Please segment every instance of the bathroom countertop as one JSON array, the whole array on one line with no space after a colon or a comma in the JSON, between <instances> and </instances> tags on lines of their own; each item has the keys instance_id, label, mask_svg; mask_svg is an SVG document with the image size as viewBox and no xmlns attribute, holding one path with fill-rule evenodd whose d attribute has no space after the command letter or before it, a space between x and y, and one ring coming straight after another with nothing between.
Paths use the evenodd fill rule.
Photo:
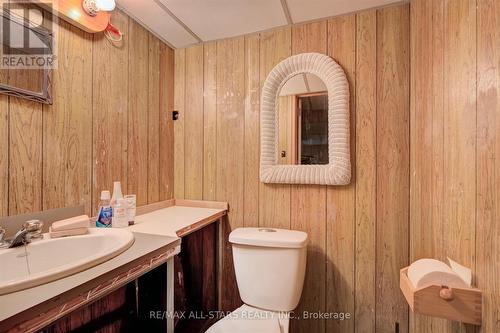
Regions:
<instances>
[{"instance_id":1,"label":"bathroom countertop","mask_svg":"<svg viewBox=\"0 0 500 333\"><path fill-rule=\"evenodd\" d=\"M134 225L128 228L133 232L138 232L150 234L177 237L182 237L199 229L219 219L226 214L228 208L224 208L223 204L219 207L201 207L192 205L200 202L192 201L176 200L176 204L172 206L156 210L143 214L137 216Z\"/></svg>"},{"instance_id":2,"label":"bathroom countertop","mask_svg":"<svg viewBox=\"0 0 500 333\"><path fill-rule=\"evenodd\" d=\"M42 323L36 322L44 317L61 317L63 311L67 312L69 307L76 309L90 299L112 288L117 282L124 283L138 274L143 274L148 270L164 262L169 258L180 252L181 237L189 234L219 220L228 213L228 203L176 199L172 199L145 206L138 207L135 225L128 227L135 237L133 245L128 249L112 259L83 271L49 283L12 293L0 296L0 332L10 328L14 325L20 327L28 322L33 327L32 322L43 327Z\"/></svg>"},{"instance_id":3,"label":"bathroom countertop","mask_svg":"<svg viewBox=\"0 0 500 333\"><path fill-rule=\"evenodd\" d=\"M131 247L117 256L105 262L83 271L52 282L31 288L0 296L0 331L2 331L2 321L40 304L48 301L98 278L117 269L144 257L159 250L163 251L174 249L172 256L180 251L180 239L176 237L137 233L134 232L135 240Z\"/></svg>"}]
</instances>

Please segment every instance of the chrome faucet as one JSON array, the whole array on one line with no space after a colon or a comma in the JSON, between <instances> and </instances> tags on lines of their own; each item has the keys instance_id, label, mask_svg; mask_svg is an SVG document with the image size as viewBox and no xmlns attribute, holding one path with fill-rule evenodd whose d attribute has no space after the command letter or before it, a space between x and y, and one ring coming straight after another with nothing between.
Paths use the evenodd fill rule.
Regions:
<instances>
[{"instance_id":1,"label":"chrome faucet","mask_svg":"<svg viewBox=\"0 0 500 333\"><path fill-rule=\"evenodd\" d=\"M0 240L1 240L0 244L7 244L6 247L11 248L20 246L25 245L35 240L43 238L42 230L43 222L36 220L29 220L24 223L22 228L14 235L14 237L9 240L3 240L3 235L5 232L4 230L3 234L0 230Z\"/></svg>"},{"instance_id":2,"label":"chrome faucet","mask_svg":"<svg viewBox=\"0 0 500 333\"><path fill-rule=\"evenodd\" d=\"M1 227L0 228L0 248L5 242L4 238L5 234L5 229Z\"/></svg>"}]
</instances>

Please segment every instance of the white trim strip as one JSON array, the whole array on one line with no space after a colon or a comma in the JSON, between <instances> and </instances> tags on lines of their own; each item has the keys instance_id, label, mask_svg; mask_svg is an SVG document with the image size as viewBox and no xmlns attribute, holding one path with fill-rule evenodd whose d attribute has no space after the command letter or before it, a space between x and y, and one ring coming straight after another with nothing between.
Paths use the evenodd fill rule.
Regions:
<instances>
[{"instance_id":1,"label":"white trim strip","mask_svg":"<svg viewBox=\"0 0 500 333\"><path fill-rule=\"evenodd\" d=\"M293 20L292 20L289 8L287 3L286 0L281 0L281 4L283 9L284 14L286 18L287 22L289 25L293 24Z\"/></svg>"},{"instance_id":2,"label":"white trim strip","mask_svg":"<svg viewBox=\"0 0 500 333\"><path fill-rule=\"evenodd\" d=\"M197 35L183 22L173 13L168 9L164 3L159 0L154 0L157 5L159 6L173 19L194 38L200 43L204 41Z\"/></svg>"}]
</instances>

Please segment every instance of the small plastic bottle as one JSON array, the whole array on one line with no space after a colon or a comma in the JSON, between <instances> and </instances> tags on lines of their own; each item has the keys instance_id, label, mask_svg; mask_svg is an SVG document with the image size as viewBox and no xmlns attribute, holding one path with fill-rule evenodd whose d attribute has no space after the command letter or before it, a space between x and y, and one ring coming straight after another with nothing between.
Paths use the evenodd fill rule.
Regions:
<instances>
[{"instance_id":1,"label":"small plastic bottle","mask_svg":"<svg viewBox=\"0 0 500 333\"><path fill-rule=\"evenodd\" d=\"M111 205L114 206L117 200L123 198L123 196L121 186L121 182L119 181L115 181L113 187L113 193L111 199Z\"/></svg>"},{"instance_id":2,"label":"small plastic bottle","mask_svg":"<svg viewBox=\"0 0 500 333\"><path fill-rule=\"evenodd\" d=\"M112 208L110 202L110 192L108 191L102 191L101 193L96 223L96 227L111 227L112 225Z\"/></svg>"},{"instance_id":3,"label":"small plastic bottle","mask_svg":"<svg viewBox=\"0 0 500 333\"><path fill-rule=\"evenodd\" d=\"M112 226L115 228L121 228L128 227L127 205L126 200L122 198L121 199L117 199L114 205L113 204L113 209Z\"/></svg>"}]
</instances>

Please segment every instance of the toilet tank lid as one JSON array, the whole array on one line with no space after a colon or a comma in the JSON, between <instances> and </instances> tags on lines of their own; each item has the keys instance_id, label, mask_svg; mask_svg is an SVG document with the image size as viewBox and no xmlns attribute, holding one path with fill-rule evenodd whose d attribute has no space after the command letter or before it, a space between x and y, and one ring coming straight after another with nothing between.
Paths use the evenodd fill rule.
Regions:
<instances>
[{"instance_id":1,"label":"toilet tank lid","mask_svg":"<svg viewBox=\"0 0 500 333\"><path fill-rule=\"evenodd\" d=\"M292 230L261 227L263 228L239 228L232 231L229 236L229 241L234 244L268 247L291 248L301 248L306 246L308 235L304 232Z\"/></svg>"}]
</instances>

